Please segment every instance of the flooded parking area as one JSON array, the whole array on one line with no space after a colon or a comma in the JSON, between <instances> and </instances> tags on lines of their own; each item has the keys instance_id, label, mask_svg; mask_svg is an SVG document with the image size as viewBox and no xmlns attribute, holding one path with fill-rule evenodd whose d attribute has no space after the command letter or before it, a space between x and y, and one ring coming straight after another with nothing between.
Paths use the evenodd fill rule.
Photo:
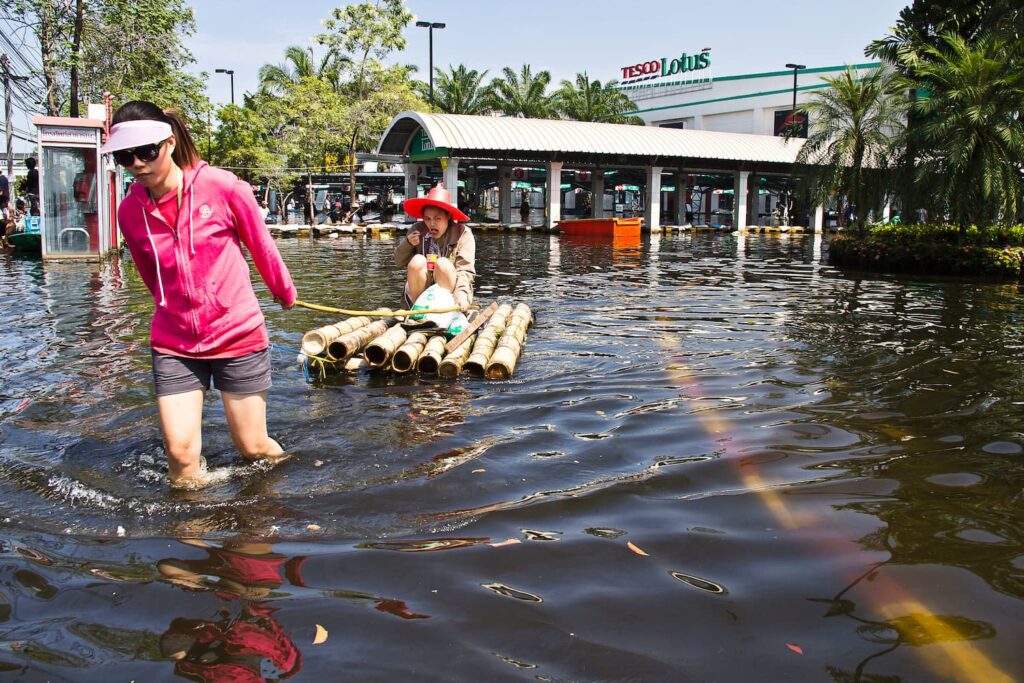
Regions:
<instances>
[{"instance_id":1,"label":"flooded parking area","mask_svg":"<svg viewBox=\"0 0 1024 683\"><path fill-rule=\"evenodd\" d=\"M1012 681L1020 678L1024 576L1024 302L1018 285L842 273L826 264L827 240L816 236L654 235L630 245L574 241L554 234L478 233L477 300L526 301L537 317L512 380L354 374L307 381L294 359L303 332L335 319L309 310L282 311L257 284L275 351L269 429L295 457L271 471L238 464L216 395L206 397L204 455L232 474L224 483L198 493L169 490L149 370L148 327L153 302L129 260L60 264L0 255L0 678L31 681L191 680L890 681ZM393 266L390 237L278 241L303 301L350 308L397 307L405 275Z\"/></svg>"}]
</instances>

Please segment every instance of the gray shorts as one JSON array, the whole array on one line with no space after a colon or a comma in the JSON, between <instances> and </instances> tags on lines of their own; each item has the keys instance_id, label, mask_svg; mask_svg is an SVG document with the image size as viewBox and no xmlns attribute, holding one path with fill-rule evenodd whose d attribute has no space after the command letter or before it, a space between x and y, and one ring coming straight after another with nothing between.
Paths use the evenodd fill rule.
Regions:
<instances>
[{"instance_id":1,"label":"gray shorts","mask_svg":"<svg viewBox=\"0 0 1024 683\"><path fill-rule=\"evenodd\" d=\"M174 356L151 350L153 374L157 397L198 390L210 390L212 377L215 389L228 393L249 394L268 390L271 386L270 349L266 348L240 357L215 359L199 359Z\"/></svg>"}]
</instances>

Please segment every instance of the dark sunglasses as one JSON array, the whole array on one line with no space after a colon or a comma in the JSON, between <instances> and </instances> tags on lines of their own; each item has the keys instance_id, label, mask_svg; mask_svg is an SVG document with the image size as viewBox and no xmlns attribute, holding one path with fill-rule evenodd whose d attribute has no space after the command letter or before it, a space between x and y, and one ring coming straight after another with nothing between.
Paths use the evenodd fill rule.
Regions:
<instances>
[{"instance_id":1,"label":"dark sunglasses","mask_svg":"<svg viewBox=\"0 0 1024 683\"><path fill-rule=\"evenodd\" d=\"M112 153L115 161L122 166L130 166L135 158L144 163L148 163L154 161L158 158L161 148L170 138L158 143L149 144L130 149L116 151Z\"/></svg>"}]
</instances>

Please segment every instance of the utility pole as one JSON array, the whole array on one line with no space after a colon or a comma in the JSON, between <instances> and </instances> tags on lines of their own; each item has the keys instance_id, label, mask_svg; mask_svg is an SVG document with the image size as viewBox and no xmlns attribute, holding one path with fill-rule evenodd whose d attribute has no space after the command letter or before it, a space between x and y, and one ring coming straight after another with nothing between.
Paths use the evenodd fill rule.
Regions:
<instances>
[{"instance_id":1,"label":"utility pole","mask_svg":"<svg viewBox=\"0 0 1024 683\"><path fill-rule=\"evenodd\" d=\"M3 75L3 84L5 92L5 133L6 137L7 169L6 173L11 191L11 198L13 199L13 190L14 186L13 177L13 132L12 109L10 79L10 64L8 55L5 52L0 58L0 65L2 65Z\"/></svg>"}]
</instances>

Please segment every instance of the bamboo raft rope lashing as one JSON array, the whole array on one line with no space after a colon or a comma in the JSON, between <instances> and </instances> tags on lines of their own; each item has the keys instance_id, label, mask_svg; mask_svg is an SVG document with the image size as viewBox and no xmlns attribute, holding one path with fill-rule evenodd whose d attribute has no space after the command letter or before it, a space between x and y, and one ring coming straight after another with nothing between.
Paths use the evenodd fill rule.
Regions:
<instances>
[{"instance_id":1,"label":"bamboo raft rope lashing","mask_svg":"<svg viewBox=\"0 0 1024 683\"><path fill-rule=\"evenodd\" d=\"M409 334L404 343L393 354L391 366L394 371L401 374L409 373L416 368L417 361L423 350L428 340L428 335L423 332L414 332Z\"/></svg>"},{"instance_id":2,"label":"bamboo raft rope lashing","mask_svg":"<svg viewBox=\"0 0 1024 683\"><path fill-rule=\"evenodd\" d=\"M311 356L323 355L326 351L329 344L337 338L368 325L372 322L370 318L365 316L357 316L307 332L302 337L301 347L302 352Z\"/></svg>"},{"instance_id":3,"label":"bamboo raft rope lashing","mask_svg":"<svg viewBox=\"0 0 1024 683\"><path fill-rule=\"evenodd\" d=\"M439 366L442 361L446 342L444 335L439 334L430 337L419 358L416 365L416 369L423 374L437 374Z\"/></svg>"},{"instance_id":4,"label":"bamboo raft rope lashing","mask_svg":"<svg viewBox=\"0 0 1024 683\"><path fill-rule=\"evenodd\" d=\"M532 313L527 305L521 303L514 310L505 329L485 367L484 374L488 379L511 379L526 338L527 330L532 322Z\"/></svg>"},{"instance_id":5,"label":"bamboo raft rope lashing","mask_svg":"<svg viewBox=\"0 0 1024 683\"><path fill-rule=\"evenodd\" d=\"M441 362L438 368L438 373L440 377L449 379L457 377L461 372L466 361L470 355L476 340L476 335L472 335L464 341L455 349L446 356Z\"/></svg>"},{"instance_id":6,"label":"bamboo raft rope lashing","mask_svg":"<svg viewBox=\"0 0 1024 683\"><path fill-rule=\"evenodd\" d=\"M360 351L370 342L386 332L389 326L388 320L378 320L332 340L326 347L327 358L331 360L345 360L350 358Z\"/></svg>"},{"instance_id":7,"label":"bamboo raft rope lashing","mask_svg":"<svg viewBox=\"0 0 1024 683\"><path fill-rule=\"evenodd\" d=\"M382 368L386 367L397 349L404 343L408 335L405 329L398 323L389 328L382 334L367 345L364 351L364 357L368 365L373 368Z\"/></svg>"},{"instance_id":8,"label":"bamboo raft rope lashing","mask_svg":"<svg viewBox=\"0 0 1024 683\"><path fill-rule=\"evenodd\" d=\"M463 369L468 372L477 376L483 376L486 365L511 315L512 307L508 304L502 304L490 318L484 328L478 335L471 354L464 364Z\"/></svg>"}]
</instances>

